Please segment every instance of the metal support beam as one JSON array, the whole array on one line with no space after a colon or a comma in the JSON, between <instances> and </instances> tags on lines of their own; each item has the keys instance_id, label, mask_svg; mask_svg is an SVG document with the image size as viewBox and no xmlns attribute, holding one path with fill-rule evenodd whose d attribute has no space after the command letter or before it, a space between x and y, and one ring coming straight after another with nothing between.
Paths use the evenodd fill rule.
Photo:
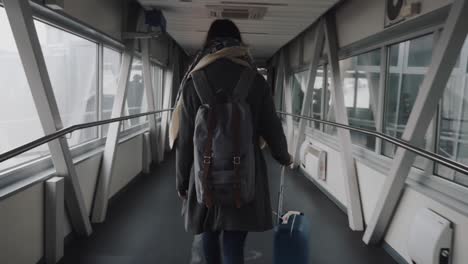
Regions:
<instances>
[{"instance_id":1,"label":"metal support beam","mask_svg":"<svg viewBox=\"0 0 468 264\"><path fill-rule=\"evenodd\" d=\"M51 134L59 130L63 127L57 104L47 70L44 58L35 27L29 0L4 0L3 2L18 49L35 105L45 134ZM78 177L74 166L66 138L63 137L49 143L49 147L52 159L57 175L65 177L66 199L66 203L71 223L77 234L86 236L92 233L91 225L88 218L78 180Z\"/></svg>"},{"instance_id":2,"label":"metal support beam","mask_svg":"<svg viewBox=\"0 0 468 264\"><path fill-rule=\"evenodd\" d=\"M151 161L153 160L152 156L156 155L151 153L151 142L150 133L144 133L143 136L143 149L142 168L142 172L145 174L149 174L151 171Z\"/></svg>"},{"instance_id":3,"label":"metal support beam","mask_svg":"<svg viewBox=\"0 0 468 264\"><path fill-rule=\"evenodd\" d=\"M64 257L64 225L65 221L64 202L64 179L61 177L55 177L45 181L45 202L44 200L45 208L45 263L50 264L58 263Z\"/></svg>"},{"instance_id":4,"label":"metal support beam","mask_svg":"<svg viewBox=\"0 0 468 264\"><path fill-rule=\"evenodd\" d=\"M384 112L385 88L387 80L387 70L386 72L388 60L387 53L387 47L382 47L380 50L380 58L381 62L380 69L380 81L377 93L377 101L376 99L377 104L375 108L375 115L374 113L376 132L382 132L383 130ZM377 154L381 154L382 145L383 141L377 137L375 144L377 145L375 150Z\"/></svg>"},{"instance_id":5,"label":"metal support beam","mask_svg":"<svg viewBox=\"0 0 468 264\"><path fill-rule=\"evenodd\" d=\"M305 116L309 115L314 91L314 87L318 65L320 60L321 54L323 48L324 38L323 21L319 21L319 22L316 26L314 40L312 44L313 48L313 52L308 72L308 78L306 84L306 89L304 97L302 106L301 115ZM300 149L301 145L305 139L305 129L308 121L304 119L300 119L299 123L298 134L294 146L294 153L293 151L294 162L297 167L300 163Z\"/></svg>"},{"instance_id":6,"label":"metal support beam","mask_svg":"<svg viewBox=\"0 0 468 264\"><path fill-rule=\"evenodd\" d=\"M434 48L433 53L432 60L419 91L402 138L412 144L419 146L422 141L435 112L438 104L444 92L447 82L450 77L452 70L458 58L468 31L468 0L456 0L452 5L451 9L441 36ZM378 243L382 240L391 221L403 191L407 177L415 159L415 154L398 147L395 155L392 167L386 179L372 216L362 240L367 244L374 244Z\"/></svg>"},{"instance_id":7,"label":"metal support beam","mask_svg":"<svg viewBox=\"0 0 468 264\"><path fill-rule=\"evenodd\" d=\"M281 71L282 76L282 80L284 99L284 107L286 112L292 113L292 92L291 79L289 75L288 77L289 71L289 55L288 48L284 49L281 53L283 63L282 72ZM293 144L294 140L294 124L292 116L286 116L286 132L287 136L288 148L289 154L294 152L294 148Z\"/></svg>"},{"instance_id":8,"label":"metal support beam","mask_svg":"<svg viewBox=\"0 0 468 264\"><path fill-rule=\"evenodd\" d=\"M150 60L150 54L149 50L150 44L151 39L144 39L140 40L142 51L143 73L144 85L146 93L147 103L148 107L148 111L155 111L156 109L154 98L154 94L152 78L152 68ZM152 157L153 162L158 162L158 157L160 156L158 153L158 144L159 132L157 128L156 116L152 115L148 116L150 132L150 142Z\"/></svg>"},{"instance_id":9,"label":"metal support beam","mask_svg":"<svg viewBox=\"0 0 468 264\"><path fill-rule=\"evenodd\" d=\"M111 123L109 126L99 177L95 193L92 215L92 221L96 223L104 222L107 210L109 195L109 190L111 186L111 180L113 172L115 159L117 153L118 141L120 132L121 122L114 123ZM113 108L111 118L121 117L123 113L126 99L127 90L127 86L130 75L131 68L133 60L133 53L134 41L130 41L123 55L122 65L120 69L119 78L116 94L114 98Z\"/></svg>"},{"instance_id":10,"label":"metal support beam","mask_svg":"<svg viewBox=\"0 0 468 264\"><path fill-rule=\"evenodd\" d=\"M284 65L282 53L280 53L280 55L276 58L277 62L277 66L275 74L275 81L274 83L275 87L274 92L275 90L275 104L278 109L276 110L284 110L283 107L284 92L283 79L283 69Z\"/></svg>"},{"instance_id":11,"label":"metal support beam","mask_svg":"<svg viewBox=\"0 0 468 264\"><path fill-rule=\"evenodd\" d=\"M174 78L175 74L174 73L178 68L178 55L176 51L176 46L171 44L170 55L170 61L171 65L170 70L166 70L165 73L163 89L163 108L170 108L171 106L173 86L174 86ZM164 158L166 146L166 139L169 121L170 117L170 113L164 112L162 114L160 128L161 129L159 141L160 143L160 154L159 161L162 161Z\"/></svg>"},{"instance_id":12,"label":"metal support beam","mask_svg":"<svg viewBox=\"0 0 468 264\"><path fill-rule=\"evenodd\" d=\"M339 140L340 138L342 162L344 166L344 176L347 201L347 206L349 225L352 230L361 231L364 229L364 223L357 172L352 152L352 145L350 131L343 129L338 129ZM340 70L338 54L338 42L336 32L336 28L333 15L327 14L324 19L326 42L326 46L329 64L331 67L332 78L331 78L334 89L332 91L332 97L335 104L335 112L336 122L347 125L349 124L348 120L347 111L344 101L344 95Z\"/></svg>"}]
</instances>

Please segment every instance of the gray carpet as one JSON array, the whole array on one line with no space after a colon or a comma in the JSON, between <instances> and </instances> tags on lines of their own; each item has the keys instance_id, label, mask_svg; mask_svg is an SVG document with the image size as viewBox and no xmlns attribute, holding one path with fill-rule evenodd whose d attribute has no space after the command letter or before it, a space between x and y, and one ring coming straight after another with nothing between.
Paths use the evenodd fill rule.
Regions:
<instances>
[{"instance_id":1,"label":"gray carpet","mask_svg":"<svg viewBox=\"0 0 468 264\"><path fill-rule=\"evenodd\" d=\"M67 244L63 263L70 264L128 264L132 263L145 264L165 263L184 264L190 263L193 236L184 231L182 218L180 214L181 204L175 192L174 167L176 162L172 153L166 161L161 164L149 175L142 175L133 182L113 200L109 208L106 223L95 225L93 236L83 239L74 239ZM382 248L368 247L361 242L362 233L349 230L346 215L306 178L299 173L289 171L286 179L285 210L302 210L310 220L311 224L310 250L312 263L329 264L356 263L396 263ZM272 231L261 233L250 233L247 240L246 253L246 263L259 264L272 264ZM276 205L279 183L279 165L273 161L269 154L265 154L269 167L272 202Z\"/></svg>"}]
</instances>

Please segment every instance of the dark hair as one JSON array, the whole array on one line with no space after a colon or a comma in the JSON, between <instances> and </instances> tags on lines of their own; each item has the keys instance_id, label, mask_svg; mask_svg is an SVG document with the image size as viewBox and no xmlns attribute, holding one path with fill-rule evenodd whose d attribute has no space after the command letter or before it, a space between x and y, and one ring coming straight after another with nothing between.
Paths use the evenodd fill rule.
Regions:
<instances>
[{"instance_id":1,"label":"dark hair","mask_svg":"<svg viewBox=\"0 0 468 264\"><path fill-rule=\"evenodd\" d=\"M205 47L212 41L219 38L232 38L237 40L242 43L242 40L240 32L237 26L231 20L227 19L217 19L212 23L208 32L207 35L204 46Z\"/></svg>"}]
</instances>

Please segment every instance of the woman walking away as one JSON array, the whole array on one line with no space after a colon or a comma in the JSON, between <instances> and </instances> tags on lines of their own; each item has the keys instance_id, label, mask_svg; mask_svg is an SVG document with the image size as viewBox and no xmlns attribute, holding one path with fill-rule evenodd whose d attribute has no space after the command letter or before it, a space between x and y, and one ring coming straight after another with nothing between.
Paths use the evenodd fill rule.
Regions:
<instances>
[{"instance_id":1,"label":"woman walking away","mask_svg":"<svg viewBox=\"0 0 468 264\"><path fill-rule=\"evenodd\" d=\"M215 20L210 28L205 43L183 82L173 119L176 123L171 126L171 141L175 139L176 153L176 187L179 195L186 203L185 217L186 227L196 234L201 234L206 261L210 264L244 264L244 246L248 232L260 232L272 229L273 221L266 164L259 143L262 137L267 143L274 158L283 165L289 165L291 161L281 122L276 114L270 87L253 65L247 47L243 44L240 32L236 25L229 20Z\"/></svg>"}]
</instances>

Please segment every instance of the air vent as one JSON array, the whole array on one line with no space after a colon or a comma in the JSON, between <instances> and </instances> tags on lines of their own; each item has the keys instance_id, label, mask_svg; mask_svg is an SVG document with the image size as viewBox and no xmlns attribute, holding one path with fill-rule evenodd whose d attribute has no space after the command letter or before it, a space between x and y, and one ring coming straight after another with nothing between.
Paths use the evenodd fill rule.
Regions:
<instances>
[{"instance_id":1,"label":"air vent","mask_svg":"<svg viewBox=\"0 0 468 264\"><path fill-rule=\"evenodd\" d=\"M310 143L306 145L308 143L304 143L303 148L302 167L315 179L319 179L326 182L327 176L327 152Z\"/></svg>"},{"instance_id":2,"label":"air vent","mask_svg":"<svg viewBox=\"0 0 468 264\"><path fill-rule=\"evenodd\" d=\"M209 12L209 16L215 18L237 19L241 19L248 20L246 19L254 20L258 20L263 19L267 11L266 7L239 6L228 6L212 5L208 5L207 8Z\"/></svg>"},{"instance_id":3,"label":"air vent","mask_svg":"<svg viewBox=\"0 0 468 264\"><path fill-rule=\"evenodd\" d=\"M403 21L409 18L413 17L421 13L422 4L420 0L414 0L410 1L406 0L387 0L386 3L385 27L387 27Z\"/></svg>"}]
</instances>

